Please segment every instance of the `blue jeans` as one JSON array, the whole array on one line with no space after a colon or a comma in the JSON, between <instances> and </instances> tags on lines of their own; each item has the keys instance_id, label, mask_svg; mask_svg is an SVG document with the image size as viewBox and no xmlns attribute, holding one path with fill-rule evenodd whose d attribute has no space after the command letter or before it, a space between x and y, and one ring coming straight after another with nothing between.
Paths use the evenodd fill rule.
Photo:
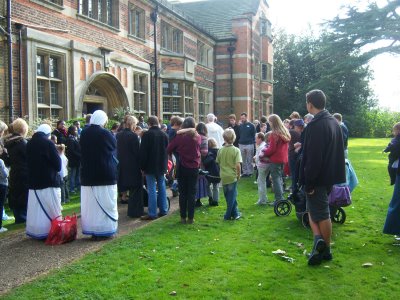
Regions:
<instances>
[{"instance_id":1,"label":"blue jeans","mask_svg":"<svg viewBox=\"0 0 400 300\"><path fill-rule=\"evenodd\" d=\"M234 182L234 183L223 185L223 190L224 194L227 204L227 209L225 214L224 217L225 220L232 220L230 219L235 218L240 215L239 214L237 202L237 182Z\"/></svg>"},{"instance_id":2,"label":"blue jeans","mask_svg":"<svg viewBox=\"0 0 400 300\"><path fill-rule=\"evenodd\" d=\"M80 176L79 167L72 167L70 168L69 169L69 191L72 193L75 189L78 190L80 186Z\"/></svg>"},{"instance_id":3,"label":"blue jeans","mask_svg":"<svg viewBox=\"0 0 400 300\"><path fill-rule=\"evenodd\" d=\"M148 215L153 218L157 218L157 206L161 215L166 215L168 211L167 210L167 206L166 185L164 175L146 175L147 188L148 192ZM156 191L158 186L158 192Z\"/></svg>"},{"instance_id":4,"label":"blue jeans","mask_svg":"<svg viewBox=\"0 0 400 300\"><path fill-rule=\"evenodd\" d=\"M4 204L6 197L8 187L4 185L0 185L0 210L1 214L0 223L0 229L2 226L2 220L3 216Z\"/></svg>"}]
</instances>

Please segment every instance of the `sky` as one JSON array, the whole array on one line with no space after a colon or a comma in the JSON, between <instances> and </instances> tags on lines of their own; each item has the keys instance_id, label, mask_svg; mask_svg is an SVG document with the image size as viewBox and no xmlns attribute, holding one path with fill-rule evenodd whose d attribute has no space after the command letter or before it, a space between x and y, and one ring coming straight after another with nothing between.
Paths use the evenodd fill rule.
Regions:
<instances>
[{"instance_id":1,"label":"sky","mask_svg":"<svg viewBox=\"0 0 400 300\"><path fill-rule=\"evenodd\" d=\"M270 19L273 27L285 28L288 33L299 34L312 30L318 32L318 25L322 22L333 18L339 14L343 5L350 5L361 6L367 4L368 0L270 0L266 0L270 7ZM387 54L383 54L371 60L369 64L374 74L374 79L369 83L379 101L379 105L400 112L400 55L395 56ZM378 5L384 5L387 0L377 0ZM199 1L197 0L179 0L183 2Z\"/></svg>"},{"instance_id":2,"label":"sky","mask_svg":"<svg viewBox=\"0 0 400 300\"><path fill-rule=\"evenodd\" d=\"M280 0L267 0L270 7L270 17L273 26L285 28L287 32L295 34L300 34L311 30L318 31L318 25L325 20L331 19L338 15L341 11L341 6L349 4L359 6L369 2L365 0L361 1L357 0L304 0L300 1ZM371 60L369 64L371 69L374 73L374 79L370 84L378 100L381 107L386 107L392 110L400 111L400 55L383 54ZM378 0L378 5L384 4L386 0Z\"/></svg>"}]
</instances>

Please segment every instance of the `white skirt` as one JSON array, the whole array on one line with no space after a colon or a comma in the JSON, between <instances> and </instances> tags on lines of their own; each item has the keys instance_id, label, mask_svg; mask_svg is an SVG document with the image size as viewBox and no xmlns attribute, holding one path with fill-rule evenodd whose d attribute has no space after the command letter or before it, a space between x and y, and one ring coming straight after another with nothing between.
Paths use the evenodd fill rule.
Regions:
<instances>
[{"instance_id":1,"label":"white skirt","mask_svg":"<svg viewBox=\"0 0 400 300\"><path fill-rule=\"evenodd\" d=\"M112 236L117 232L118 226L117 192L117 185L95 186L81 186L81 217L82 233L87 235L102 236Z\"/></svg>"},{"instance_id":2,"label":"white skirt","mask_svg":"<svg viewBox=\"0 0 400 300\"><path fill-rule=\"evenodd\" d=\"M37 239L43 239L47 238L49 232L51 227L51 220L62 217L61 212L61 188L49 188L38 190L33 190L29 189L28 202L27 216L26 225L26 234L31 237ZM37 195L35 195L35 191L36 191Z\"/></svg>"}]
</instances>

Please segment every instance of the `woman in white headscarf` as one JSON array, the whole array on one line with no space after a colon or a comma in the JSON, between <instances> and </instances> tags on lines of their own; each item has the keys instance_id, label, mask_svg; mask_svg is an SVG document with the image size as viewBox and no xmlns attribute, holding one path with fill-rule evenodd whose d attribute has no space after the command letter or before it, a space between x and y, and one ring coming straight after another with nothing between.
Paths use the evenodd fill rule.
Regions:
<instances>
[{"instance_id":1,"label":"woman in white headscarf","mask_svg":"<svg viewBox=\"0 0 400 300\"><path fill-rule=\"evenodd\" d=\"M116 140L112 133L103 128L109 119L104 111L96 110L91 117L90 124L82 133L80 138L81 152L81 221L83 234L92 235L92 238L111 237L117 232L118 224L117 195L117 170L116 147Z\"/></svg>"},{"instance_id":2,"label":"woman in white headscarf","mask_svg":"<svg viewBox=\"0 0 400 300\"><path fill-rule=\"evenodd\" d=\"M50 139L51 127L46 124L41 124L38 128L32 138L27 145L27 156L29 184L28 205L26 225L26 232L28 236L37 239L45 239L49 232L51 225L51 220L61 217L61 196L59 171L61 170L61 160L54 144Z\"/></svg>"}]
</instances>

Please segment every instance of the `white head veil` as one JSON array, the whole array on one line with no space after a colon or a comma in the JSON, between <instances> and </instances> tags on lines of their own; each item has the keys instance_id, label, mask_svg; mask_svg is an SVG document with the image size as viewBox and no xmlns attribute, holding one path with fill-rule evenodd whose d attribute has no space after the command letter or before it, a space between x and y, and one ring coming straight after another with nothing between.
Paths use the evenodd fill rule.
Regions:
<instances>
[{"instance_id":1,"label":"white head veil","mask_svg":"<svg viewBox=\"0 0 400 300\"><path fill-rule=\"evenodd\" d=\"M100 110L96 110L92 115L90 120L90 124L104 126L108 120L108 116L107 115L104 111Z\"/></svg>"},{"instance_id":2,"label":"white head veil","mask_svg":"<svg viewBox=\"0 0 400 300\"><path fill-rule=\"evenodd\" d=\"M50 135L51 133L51 127L47 124L42 124L37 128L36 132L41 132L45 134L46 135Z\"/></svg>"}]
</instances>

